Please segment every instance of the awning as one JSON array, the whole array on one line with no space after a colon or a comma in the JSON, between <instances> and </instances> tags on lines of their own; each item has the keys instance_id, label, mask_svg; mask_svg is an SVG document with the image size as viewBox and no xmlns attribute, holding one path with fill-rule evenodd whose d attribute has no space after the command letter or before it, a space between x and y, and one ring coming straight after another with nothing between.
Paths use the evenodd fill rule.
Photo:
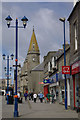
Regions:
<instances>
[{"instance_id":1,"label":"awning","mask_svg":"<svg viewBox=\"0 0 80 120\"><path fill-rule=\"evenodd\" d=\"M49 87L58 86L59 84L59 82L55 82L57 83L53 83L49 85Z\"/></svg>"},{"instance_id":2,"label":"awning","mask_svg":"<svg viewBox=\"0 0 80 120\"><path fill-rule=\"evenodd\" d=\"M58 80L58 74L56 72L56 74L50 77L51 81L51 83L56 83Z\"/></svg>"}]
</instances>

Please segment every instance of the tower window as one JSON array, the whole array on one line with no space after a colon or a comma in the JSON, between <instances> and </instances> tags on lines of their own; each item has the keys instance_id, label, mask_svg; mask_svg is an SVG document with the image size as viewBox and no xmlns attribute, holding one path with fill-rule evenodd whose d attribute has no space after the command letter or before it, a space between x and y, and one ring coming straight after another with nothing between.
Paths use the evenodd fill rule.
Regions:
<instances>
[{"instance_id":1,"label":"tower window","mask_svg":"<svg viewBox=\"0 0 80 120\"><path fill-rule=\"evenodd\" d=\"M35 46L34 42L33 45L33 51L35 47Z\"/></svg>"}]
</instances>

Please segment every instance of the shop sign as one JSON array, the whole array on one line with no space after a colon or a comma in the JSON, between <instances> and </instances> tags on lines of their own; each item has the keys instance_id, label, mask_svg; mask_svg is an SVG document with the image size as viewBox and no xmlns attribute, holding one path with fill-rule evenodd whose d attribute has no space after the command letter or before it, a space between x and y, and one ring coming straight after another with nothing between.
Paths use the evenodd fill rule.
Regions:
<instances>
[{"instance_id":1,"label":"shop sign","mask_svg":"<svg viewBox=\"0 0 80 120\"><path fill-rule=\"evenodd\" d=\"M80 61L79 61L75 63L71 66L71 69L72 75L75 74L79 73L80 71Z\"/></svg>"},{"instance_id":2,"label":"shop sign","mask_svg":"<svg viewBox=\"0 0 80 120\"><path fill-rule=\"evenodd\" d=\"M49 79L45 79L44 78L43 83L51 83L51 80Z\"/></svg>"},{"instance_id":3,"label":"shop sign","mask_svg":"<svg viewBox=\"0 0 80 120\"><path fill-rule=\"evenodd\" d=\"M70 74L70 66L62 66L62 74Z\"/></svg>"}]
</instances>

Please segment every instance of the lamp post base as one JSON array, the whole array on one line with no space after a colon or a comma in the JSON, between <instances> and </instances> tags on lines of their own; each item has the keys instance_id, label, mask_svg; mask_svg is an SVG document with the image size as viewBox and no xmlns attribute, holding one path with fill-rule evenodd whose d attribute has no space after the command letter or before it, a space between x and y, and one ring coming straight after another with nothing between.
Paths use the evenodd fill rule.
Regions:
<instances>
[{"instance_id":1,"label":"lamp post base","mask_svg":"<svg viewBox=\"0 0 80 120\"><path fill-rule=\"evenodd\" d=\"M14 113L14 117L18 117L18 111L15 111Z\"/></svg>"},{"instance_id":2,"label":"lamp post base","mask_svg":"<svg viewBox=\"0 0 80 120\"><path fill-rule=\"evenodd\" d=\"M19 98L15 97L15 101L14 108L14 117L18 117L19 116L18 111L18 99Z\"/></svg>"},{"instance_id":3,"label":"lamp post base","mask_svg":"<svg viewBox=\"0 0 80 120\"><path fill-rule=\"evenodd\" d=\"M7 94L7 104L9 104L9 96Z\"/></svg>"}]
</instances>

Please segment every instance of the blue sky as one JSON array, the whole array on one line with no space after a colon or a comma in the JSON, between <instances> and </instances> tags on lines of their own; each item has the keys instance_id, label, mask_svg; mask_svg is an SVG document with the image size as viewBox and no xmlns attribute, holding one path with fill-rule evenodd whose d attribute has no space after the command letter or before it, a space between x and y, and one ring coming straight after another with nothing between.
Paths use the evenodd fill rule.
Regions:
<instances>
[{"instance_id":1,"label":"blue sky","mask_svg":"<svg viewBox=\"0 0 80 120\"><path fill-rule=\"evenodd\" d=\"M21 64L25 61L24 60L26 57L29 46L30 41L32 33L33 26L34 24L34 26L36 37L39 47L41 55L40 59L42 63L42 61L44 56L50 51L57 50L61 48L62 48L63 40L63 25L59 20L60 17L65 17L66 19L66 41L70 42L69 41L69 24L67 20L73 8L73 3L71 2L63 2L65 3L59 2L29 2L31 3L27 2L6 2L2 3L2 39L2 53L9 54L9 55L13 53L14 55L15 53L15 30L13 29L8 29L6 23L5 19L9 14L13 18L12 25L15 25L15 21L16 17L19 19L19 25L22 25L22 23L20 20L24 15L29 19L29 21L26 29L19 29L19 61Z\"/></svg>"}]
</instances>

